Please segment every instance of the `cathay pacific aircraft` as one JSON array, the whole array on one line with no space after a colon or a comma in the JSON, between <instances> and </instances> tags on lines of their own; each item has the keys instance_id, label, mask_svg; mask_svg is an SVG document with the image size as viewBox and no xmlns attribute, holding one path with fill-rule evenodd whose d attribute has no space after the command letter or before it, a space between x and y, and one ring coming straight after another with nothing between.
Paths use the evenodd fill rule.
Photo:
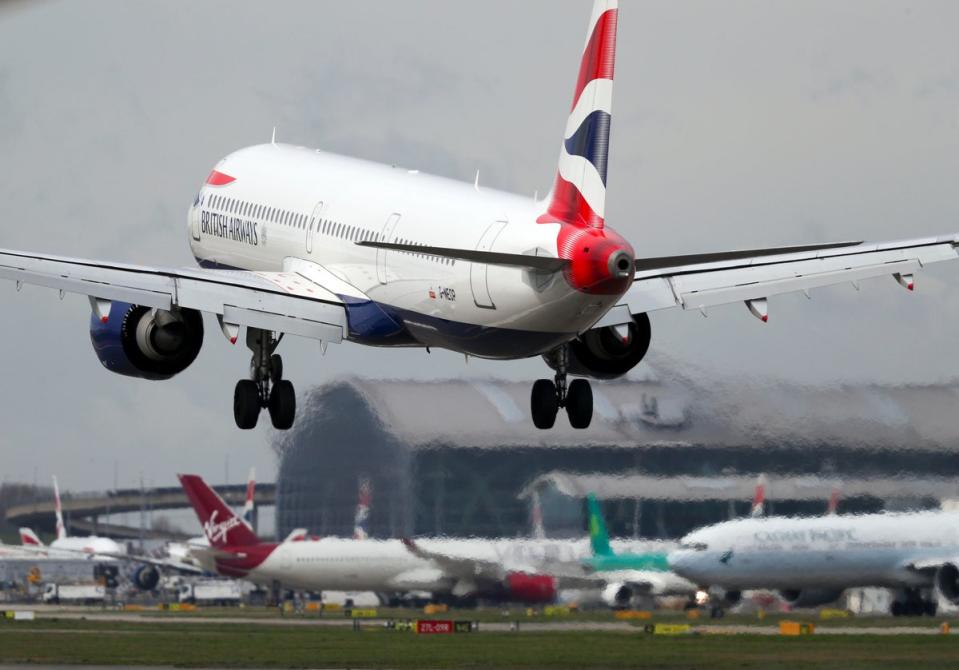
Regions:
<instances>
[{"instance_id":1,"label":"cathay pacific aircraft","mask_svg":"<svg viewBox=\"0 0 959 670\"><path fill-rule=\"evenodd\" d=\"M278 430L292 427L295 413L295 393L277 349L285 333L327 343L347 341L367 346L444 348L470 356L509 360L542 356L555 375L535 381L531 394L531 418L538 429L552 428L561 407L575 429L590 426L593 396L588 379L621 377L642 360L651 342L651 312L671 308L701 311L726 303L744 304L760 321L767 321L770 296L886 275L912 291L915 271L928 263L956 259L957 234L876 244L845 242L652 258L643 256L606 221L606 191L618 9L616 0L596 0L590 19L553 186L544 200L510 194L400 168L273 142L241 149L217 162L194 196L187 212L187 238L200 269L186 269L131 265L0 249L0 277L89 296L92 313L90 332L95 353L108 371L153 380L169 379L187 368L199 354L204 338L203 312L214 315L228 343L245 342L252 354L249 376L235 383L233 410L237 426L252 429L264 407Z\"/></svg>"},{"instance_id":2,"label":"cathay pacific aircraft","mask_svg":"<svg viewBox=\"0 0 959 670\"><path fill-rule=\"evenodd\" d=\"M811 607L831 602L840 597L845 589L855 587L888 587L896 591L891 614L936 614L936 591L952 603L959 604L959 513L930 511L912 513L889 513L852 516L830 515L811 518L745 518L725 522L698 530L683 538L679 549L669 554L668 563L674 571L702 587L722 592L726 603L735 603L743 589L776 589L788 603L801 607Z\"/></svg>"}]
</instances>

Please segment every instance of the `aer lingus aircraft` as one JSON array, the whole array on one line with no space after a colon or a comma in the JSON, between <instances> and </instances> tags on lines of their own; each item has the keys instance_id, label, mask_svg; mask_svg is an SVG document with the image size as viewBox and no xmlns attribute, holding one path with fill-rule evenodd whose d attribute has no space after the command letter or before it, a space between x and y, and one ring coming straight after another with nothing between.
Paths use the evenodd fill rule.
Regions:
<instances>
[{"instance_id":1,"label":"aer lingus aircraft","mask_svg":"<svg viewBox=\"0 0 959 670\"><path fill-rule=\"evenodd\" d=\"M602 600L611 607L630 607L635 601L668 595L685 595L691 598L697 593L696 585L671 571L665 552L614 552L611 546L606 525L596 497L592 493L587 498L589 526L592 555L580 561L588 572L606 583L602 593Z\"/></svg>"},{"instance_id":2,"label":"aer lingus aircraft","mask_svg":"<svg viewBox=\"0 0 959 670\"><path fill-rule=\"evenodd\" d=\"M554 186L543 201L397 168L276 142L240 149L218 161L195 195L187 213L188 240L200 269L141 266L0 249L0 277L88 296L92 310L90 334L97 357L111 372L154 380L170 378L186 369L200 352L204 334L202 312L215 315L226 340L235 345L245 327L245 342L252 352L249 378L236 383L233 415L239 428L253 428L265 407L276 429L289 429L295 418L295 393L276 350L285 333L319 340L324 345L345 341L380 347L441 347L471 356L508 360L542 356L556 375L533 383L531 398L532 423L542 429L553 427L559 408L564 408L573 427L586 429L592 417L592 391L586 378L609 379L623 375L642 360L651 342L650 312L670 308L704 311L719 304L742 303L762 322L768 319L767 299L774 295L886 275L911 291L915 271L928 263L957 259L957 235L872 244L847 242L651 258L642 256L606 222L606 186L618 8L615 0L595 1L561 146Z\"/></svg>"}]
</instances>

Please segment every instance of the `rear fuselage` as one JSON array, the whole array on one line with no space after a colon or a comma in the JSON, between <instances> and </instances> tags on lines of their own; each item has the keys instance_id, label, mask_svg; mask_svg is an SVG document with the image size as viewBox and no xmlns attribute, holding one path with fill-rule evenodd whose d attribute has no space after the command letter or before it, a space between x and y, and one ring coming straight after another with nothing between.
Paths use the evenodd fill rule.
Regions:
<instances>
[{"instance_id":1,"label":"rear fuselage","mask_svg":"<svg viewBox=\"0 0 959 670\"><path fill-rule=\"evenodd\" d=\"M199 192L189 213L191 251L202 266L276 272L289 267L290 259L303 259L320 265L345 283L338 292L347 306L350 340L381 346L436 346L488 358L522 358L547 352L591 327L620 297L630 282L610 279L604 265L612 248L630 248L611 228L566 230L570 224L538 221L544 202L407 170L292 146L268 144L241 149L222 160ZM407 252L387 251L356 245L361 240L568 258L577 271L546 273L515 267L469 262ZM563 230L564 248L556 246Z\"/></svg>"}]
</instances>

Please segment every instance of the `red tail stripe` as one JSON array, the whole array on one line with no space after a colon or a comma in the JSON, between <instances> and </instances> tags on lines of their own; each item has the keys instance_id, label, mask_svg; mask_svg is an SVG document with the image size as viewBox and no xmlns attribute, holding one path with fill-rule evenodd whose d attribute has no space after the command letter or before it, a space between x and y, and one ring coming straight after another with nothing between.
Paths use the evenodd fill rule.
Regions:
<instances>
[{"instance_id":1,"label":"red tail stripe","mask_svg":"<svg viewBox=\"0 0 959 670\"><path fill-rule=\"evenodd\" d=\"M614 73L616 31L618 9L611 9L604 13L598 20L582 57L580 70L571 109L574 109L586 85L591 81L597 79L613 79Z\"/></svg>"},{"instance_id":2,"label":"red tail stripe","mask_svg":"<svg viewBox=\"0 0 959 670\"><path fill-rule=\"evenodd\" d=\"M580 192L575 186L557 174L551 201L546 214L538 218L537 223L547 223L558 222L569 223L577 227L589 227L602 228L604 224L604 219L594 212Z\"/></svg>"}]
</instances>

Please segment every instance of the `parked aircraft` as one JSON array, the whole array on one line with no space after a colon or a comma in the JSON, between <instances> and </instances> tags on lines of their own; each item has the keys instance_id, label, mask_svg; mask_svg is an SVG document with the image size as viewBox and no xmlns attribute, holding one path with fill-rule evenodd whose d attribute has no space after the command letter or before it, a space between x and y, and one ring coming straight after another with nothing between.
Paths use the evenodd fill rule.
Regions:
<instances>
[{"instance_id":1,"label":"parked aircraft","mask_svg":"<svg viewBox=\"0 0 959 670\"><path fill-rule=\"evenodd\" d=\"M845 589L853 587L887 587L897 592L891 608L891 614L936 614L936 592L951 602L959 604L959 514L940 510L910 513L889 513L849 516L830 514L821 517L801 518L772 517L735 519L698 530L684 537L679 549L670 553L668 559L670 567L685 578L719 594L725 604L736 603L743 589L775 589L790 604L797 607L811 607L831 602L840 597Z\"/></svg>"},{"instance_id":2,"label":"parked aircraft","mask_svg":"<svg viewBox=\"0 0 959 670\"><path fill-rule=\"evenodd\" d=\"M602 600L611 607L623 608L631 606L637 600L650 600L654 597L672 595L694 596L697 591L696 585L670 571L666 552L615 553L610 544L607 528L596 497L592 493L587 498L592 555L581 561L588 573L603 581Z\"/></svg>"},{"instance_id":3,"label":"parked aircraft","mask_svg":"<svg viewBox=\"0 0 959 670\"><path fill-rule=\"evenodd\" d=\"M651 258L637 256L632 245L606 223L606 185L618 9L616 0L595 0L553 187L544 201L401 169L274 142L238 150L219 161L196 193L187 215L188 241L201 270L140 266L10 250L0 251L0 277L89 296L92 313L89 331L96 355L108 371L153 380L170 379L194 362L203 344L203 312L215 315L226 340L235 345L246 326L245 343L252 353L250 378L237 381L232 401L237 426L253 429L263 408L268 409L274 428L289 429L295 418L295 393L277 350L284 333L317 339L324 346L344 340L379 347L442 347L471 356L505 360L541 356L556 374L533 383L530 412L537 428L551 428L563 407L573 428L587 428L592 418L592 390L586 378L607 379L622 376L642 360L651 342L650 312L670 308L702 311L721 304L742 303L764 323L768 318L768 297L885 275L912 291L915 271L932 262L957 259L957 234L877 244L845 242Z\"/></svg>"},{"instance_id":4,"label":"parked aircraft","mask_svg":"<svg viewBox=\"0 0 959 670\"><path fill-rule=\"evenodd\" d=\"M67 558L76 558L78 553L104 558L126 554L126 548L109 538L94 536L68 536L63 517L62 507L57 478L52 477L55 505L56 537L48 547L43 543L31 528L20 528L21 545L31 551L52 556L61 556Z\"/></svg>"},{"instance_id":5,"label":"parked aircraft","mask_svg":"<svg viewBox=\"0 0 959 670\"><path fill-rule=\"evenodd\" d=\"M384 540L325 537L312 539L300 528L282 542L261 542L207 484L197 475L179 475L180 481L195 510L210 544L209 548L192 551L205 568L225 576L242 578L275 589L304 590L373 591L384 596L414 592L430 592L441 598L468 600L478 598L535 603L552 602L556 597L559 586L557 576L539 571L539 566L552 562L572 563L580 557L577 544L559 541L454 539ZM596 584L595 580L572 578L571 585Z\"/></svg>"}]
</instances>

